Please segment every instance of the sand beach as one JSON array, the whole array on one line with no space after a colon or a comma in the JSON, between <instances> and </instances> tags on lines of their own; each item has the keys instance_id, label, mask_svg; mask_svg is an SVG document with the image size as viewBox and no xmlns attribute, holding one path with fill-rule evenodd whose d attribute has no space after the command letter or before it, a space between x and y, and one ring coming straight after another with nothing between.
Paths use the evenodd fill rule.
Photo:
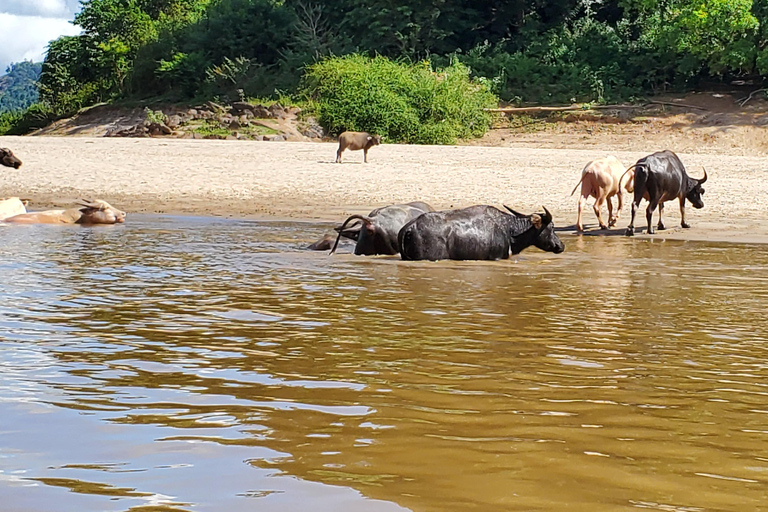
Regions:
<instances>
[{"instance_id":1,"label":"sand beach","mask_svg":"<svg viewBox=\"0 0 768 512\"><path fill-rule=\"evenodd\" d=\"M343 164L334 163L337 144L312 142L257 142L253 141L107 138L38 136L34 137L0 137L0 146L11 148L24 163L20 169L0 168L0 197L17 196L30 200L29 210L69 206L78 198L102 198L130 213L157 213L340 222L348 214L364 212L381 205L418 200L427 201L440 210L478 204L507 205L524 212L540 211L543 204L553 213L557 228L575 229L577 194L570 196L586 161L613 153L627 167L650 151L611 151L604 147L582 149L541 147L529 142L504 147L383 145L369 151L369 163L364 165L362 152L345 152ZM668 202L664 217L670 229L654 238L768 243L768 184L765 178L766 161L764 155L748 156L716 152L678 153L692 177L700 177L705 167L709 174L702 211L688 206L691 230L680 229L678 201ZM601 234L591 209L586 209L584 222L588 235ZM629 222L629 200L616 227L606 234L619 236ZM644 226L644 204L635 225Z\"/></svg>"}]
</instances>

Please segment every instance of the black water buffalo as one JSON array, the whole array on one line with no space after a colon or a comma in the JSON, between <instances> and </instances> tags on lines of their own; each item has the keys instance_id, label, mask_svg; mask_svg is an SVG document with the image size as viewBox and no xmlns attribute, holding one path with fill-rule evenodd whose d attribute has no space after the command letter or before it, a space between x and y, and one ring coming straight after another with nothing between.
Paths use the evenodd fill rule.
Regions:
<instances>
[{"instance_id":1,"label":"black water buffalo","mask_svg":"<svg viewBox=\"0 0 768 512\"><path fill-rule=\"evenodd\" d=\"M655 234L652 224L652 214L658 205L659 215L658 230L666 229L662 219L664 202L676 198L680 201L681 224L684 229L690 227L685 218L685 203L687 198L695 208L699 209L704 206L702 198L704 191L701 185L706 182L708 176L705 169L703 179L695 179L688 176L683 164L675 153L669 150L651 154L639 160L626 171L629 172L634 169L634 197L631 209L631 221L625 233L628 237L634 235L634 224L636 212L641 200L645 198L649 202L646 212L648 234Z\"/></svg>"},{"instance_id":2,"label":"black water buffalo","mask_svg":"<svg viewBox=\"0 0 768 512\"><path fill-rule=\"evenodd\" d=\"M532 244L542 250L557 253L564 252L564 245L555 233L551 215L547 210L542 214L524 215L504 206L513 214L511 215L491 206L479 205L463 209L426 213L404 226L399 233L398 242L402 259L407 260L439 260L443 259L464 260L491 260L508 258L510 253L517 254Z\"/></svg>"},{"instance_id":3,"label":"black water buffalo","mask_svg":"<svg viewBox=\"0 0 768 512\"><path fill-rule=\"evenodd\" d=\"M0 148L0 164L8 167L12 167L18 169L22 164L21 160L15 156L11 150L7 148Z\"/></svg>"},{"instance_id":4,"label":"black water buffalo","mask_svg":"<svg viewBox=\"0 0 768 512\"><path fill-rule=\"evenodd\" d=\"M367 216L353 215L346 219L344 223L335 230L339 233L330 254L334 254L339 241L342 236L356 240L354 255L393 255L398 253L398 233L404 225L426 212L431 212L435 210L429 205L421 201L387 206L373 210ZM361 220L356 226L346 227L351 220Z\"/></svg>"}]
</instances>

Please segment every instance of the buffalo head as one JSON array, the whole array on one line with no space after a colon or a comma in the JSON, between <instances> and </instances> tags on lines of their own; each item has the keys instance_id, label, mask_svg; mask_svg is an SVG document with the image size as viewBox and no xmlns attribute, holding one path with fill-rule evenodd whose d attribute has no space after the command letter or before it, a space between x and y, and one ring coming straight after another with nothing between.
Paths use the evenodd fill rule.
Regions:
<instances>
[{"instance_id":1,"label":"buffalo head","mask_svg":"<svg viewBox=\"0 0 768 512\"><path fill-rule=\"evenodd\" d=\"M517 217L522 218L529 218L533 227L537 231L532 244L536 247L545 252L552 252L556 254L562 253L565 249L564 245L557 235L554 230L553 218L550 212L544 207L544 214L533 214L529 216L518 212L505 205L505 208Z\"/></svg>"},{"instance_id":2,"label":"buffalo head","mask_svg":"<svg viewBox=\"0 0 768 512\"><path fill-rule=\"evenodd\" d=\"M0 164L8 167L12 167L18 169L22 164L21 160L14 155L10 149L6 148L0 148Z\"/></svg>"},{"instance_id":3,"label":"buffalo head","mask_svg":"<svg viewBox=\"0 0 768 512\"><path fill-rule=\"evenodd\" d=\"M83 207L80 210L82 215L78 221L79 224L109 224L122 223L125 221L126 213L115 208L105 201L97 199L92 201L80 201L78 204Z\"/></svg>"},{"instance_id":4,"label":"buffalo head","mask_svg":"<svg viewBox=\"0 0 768 512\"><path fill-rule=\"evenodd\" d=\"M704 204L702 198L705 192L704 188L701 185L707 181L707 176L706 169L704 169L704 177L698 180L689 178L689 190L686 195L686 199L688 199L695 208L699 209L703 208Z\"/></svg>"}]
</instances>

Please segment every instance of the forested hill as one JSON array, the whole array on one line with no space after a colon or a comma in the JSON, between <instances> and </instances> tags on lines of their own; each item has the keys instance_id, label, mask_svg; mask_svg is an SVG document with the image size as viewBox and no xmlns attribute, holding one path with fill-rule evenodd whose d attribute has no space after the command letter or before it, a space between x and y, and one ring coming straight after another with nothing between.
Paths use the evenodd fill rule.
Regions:
<instances>
[{"instance_id":1,"label":"forested hill","mask_svg":"<svg viewBox=\"0 0 768 512\"><path fill-rule=\"evenodd\" d=\"M0 113L4 112L22 110L27 108L38 100L38 91L35 83L38 79L41 71L42 63L33 63L29 61L25 61L15 64L11 64L8 69L6 74L0 77Z\"/></svg>"},{"instance_id":2,"label":"forested hill","mask_svg":"<svg viewBox=\"0 0 768 512\"><path fill-rule=\"evenodd\" d=\"M471 78L501 99L515 103L550 104L577 102L611 102L661 92L694 88L703 81L710 83L748 77L755 79L768 72L768 0L135 0L82 0L82 8L73 21L84 30L81 35L61 37L50 44L41 79L41 113L57 117L91 104L121 98L179 100L208 98L227 100L280 95L316 99L318 84L303 75L309 66L330 56L357 54L382 57L416 65L427 62L435 72L452 63L464 63L471 71ZM380 89L379 84L367 82L368 90Z\"/></svg>"}]
</instances>

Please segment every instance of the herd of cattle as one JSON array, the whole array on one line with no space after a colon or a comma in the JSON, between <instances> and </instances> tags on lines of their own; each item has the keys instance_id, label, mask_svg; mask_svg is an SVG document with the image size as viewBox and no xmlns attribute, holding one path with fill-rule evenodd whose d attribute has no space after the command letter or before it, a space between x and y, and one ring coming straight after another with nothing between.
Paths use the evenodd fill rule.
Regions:
<instances>
[{"instance_id":1,"label":"herd of cattle","mask_svg":"<svg viewBox=\"0 0 768 512\"><path fill-rule=\"evenodd\" d=\"M377 208L366 215L352 215L334 230L338 233L335 237L328 235L307 248L315 250L329 250L334 254L341 238L355 241L355 255L400 255L403 260L486 260L505 259L533 245L546 252L561 253L566 248L555 232L552 216L549 211L527 215L506 207L508 213L486 204L456 210L436 211L423 201ZM594 210L602 230L616 225L623 203L623 191L633 193L630 223L625 233L633 236L636 211L642 199L649 202L646 210L647 234L656 233L652 223L653 211L659 210L658 230L666 229L662 218L664 202L678 198L683 229L691 226L686 222L685 207L687 200L696 208L702 208L703 183L707 180L706 169L702 179L690 178L676 153L666 150L643 157L626 170L614 156L589 162L582 171L582 175L571 195L581 186L576 225L577 231L583 231L582 215L584 206L590 197L595 197ZM124 222L126 214L101 200L79 202L76 209L26 212L26 203L18 198L0 199L0 221L11 223L115 224ZM338 162L344 149L367 149L380 141L369 136L366 140L342 140L337 155ZM0 164L18 169L22 163L8 148L0 148ZM603 203L607 203L608 223L604 222L601 211ZM618 203L615 210L611 201L615 196Z\"/></svg>"}]
</instances>

